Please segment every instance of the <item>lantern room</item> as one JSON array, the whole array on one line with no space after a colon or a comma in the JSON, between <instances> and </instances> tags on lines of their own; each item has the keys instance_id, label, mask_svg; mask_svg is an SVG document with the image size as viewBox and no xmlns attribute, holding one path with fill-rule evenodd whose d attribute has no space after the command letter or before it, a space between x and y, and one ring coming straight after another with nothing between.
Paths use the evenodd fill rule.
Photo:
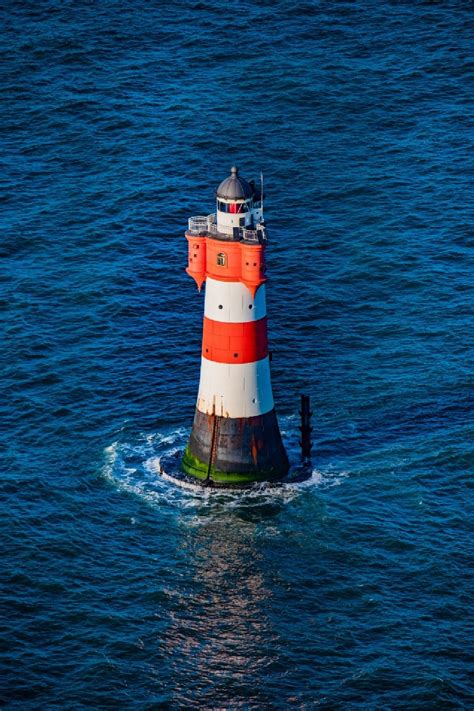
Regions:
<instances>
[{"instance_id":1,"label":"lantern room","mask_svg":"<svg viewBox=\"0 0 474 711\"><path fill-rule=\"evenodd\" d=\"M246 228L255 229L255 225L262 220L261 193L257 190L253 181L248 182L239 175L238 169L234 166L231 170L231 175L220 183L216 193L217 199L216 219L218 232L232 236L235 228Z\"/></svg>"}]
</instances>

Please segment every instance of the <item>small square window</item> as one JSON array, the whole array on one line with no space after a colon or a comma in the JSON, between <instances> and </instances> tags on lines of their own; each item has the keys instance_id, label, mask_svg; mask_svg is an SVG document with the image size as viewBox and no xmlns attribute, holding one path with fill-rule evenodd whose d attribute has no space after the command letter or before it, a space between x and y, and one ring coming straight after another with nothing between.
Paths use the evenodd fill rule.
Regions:
<instances>
[{"instance_id":1,"label":"small square window","mask_svg":"<svg viewBox=\"0 0 474 711\"><path fill-rule=\"evenodd\" d=\"M219 253L218 252L216 261L218 266L226 266L227 262L227 258L225 253Z\"/></svg>"}]
</instances>

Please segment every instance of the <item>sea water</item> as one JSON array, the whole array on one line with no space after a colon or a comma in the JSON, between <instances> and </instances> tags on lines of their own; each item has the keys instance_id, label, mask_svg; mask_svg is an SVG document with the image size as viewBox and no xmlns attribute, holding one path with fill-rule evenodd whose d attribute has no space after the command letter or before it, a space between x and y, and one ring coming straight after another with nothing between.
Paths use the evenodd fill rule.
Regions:
<instances>
[{"instance_id":1,"label":"sea water","mask_svg":"<svg viewBox=\"0 0 474 711\"><path fill-rule=\"evenodd\" d=\"M231 0L225 3L137 0L6 2L1 8L1 341L1 633L0 690L3 709L122 709L187 708L465 709L473 707L473 315L472 2ZM214 212L214 190L235 162L246 179L264 177L268 231L268 304L273 386L281 428L293 464L298 462L299 394L311 395L314 428L313 473L308 481L271 490L258 486L244 493L181 489L158 475L162 457L180 457L191 427L198 385L203 298L185 273L187 217Z\"/></svg>"}]
</instances>

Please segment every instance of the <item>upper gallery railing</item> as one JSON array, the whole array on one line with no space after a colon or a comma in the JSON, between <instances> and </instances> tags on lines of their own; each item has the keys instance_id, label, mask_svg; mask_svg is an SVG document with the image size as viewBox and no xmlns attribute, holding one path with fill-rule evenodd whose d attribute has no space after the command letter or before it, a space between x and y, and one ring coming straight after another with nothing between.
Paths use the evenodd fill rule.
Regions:
<instances>
[{"instance_id":1,"label":"upper gallery railing","mask_svg":"<svg viewBox=\"0 0 474 711\"><path fill-rule=\"evenodd\" d=\"M258 225L256 229L249 229L244 227L234 228L233 233L229 234L223 233L218 230L216 222L216 213L206 216L194 216L188 219L188 230L191 234L204 236L207 234L213 235L223 240L236 241L245 240L243 241L259 244L267 241L266 228L262 225Z\"/></svg>"}]
</instances>

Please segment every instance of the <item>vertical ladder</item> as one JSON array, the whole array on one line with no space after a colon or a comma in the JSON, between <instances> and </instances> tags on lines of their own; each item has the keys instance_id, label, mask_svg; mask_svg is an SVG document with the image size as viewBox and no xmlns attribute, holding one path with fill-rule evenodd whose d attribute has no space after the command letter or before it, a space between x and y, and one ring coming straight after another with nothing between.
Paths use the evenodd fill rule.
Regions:
<instances>
[{"instance_id":1,"label":"vertical ladder","mask_svg":"<svg viewBox=\"0 0 474 711\"><path fill-rule=\"evenodd\" d=\"M209 458L207 474L205 482L208 483L211 481L211 472L212 468L215 463L217 455L217 448L219 432L219 418L214 411L213 418L214 416L210 451Z\"/></svg>"}]
</instances>

